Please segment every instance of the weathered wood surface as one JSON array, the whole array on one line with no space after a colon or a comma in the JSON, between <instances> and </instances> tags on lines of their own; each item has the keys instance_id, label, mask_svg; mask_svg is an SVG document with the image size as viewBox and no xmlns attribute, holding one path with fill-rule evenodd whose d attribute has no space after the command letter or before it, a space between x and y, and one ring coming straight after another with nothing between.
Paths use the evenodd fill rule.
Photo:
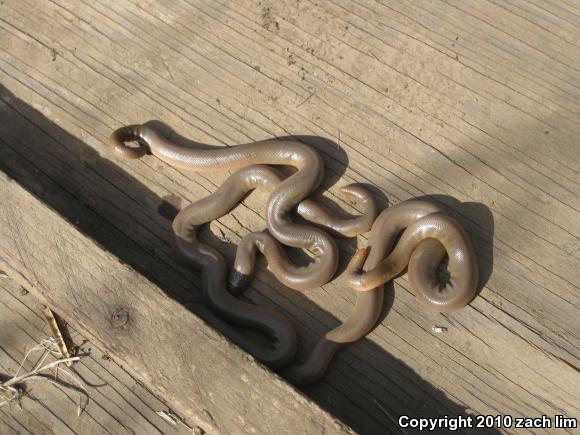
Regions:
<instances>
[{"instance_id":1,"label":"weathered wood surface","mask_svg":"<svg viewBox=\"0 0 580 435\"><path fill-rule=\"evenodd\" d=\"M0 408L0 433L8 435L21 433L42 434L54 433L61 434L81 433L178 434L192 434L192 429L179 422L174 426L160 417L157 412L176 413L132 377L106 354L68 325L67 330L73 343L81 348L81 362L74 365L74 375L84 382L90 399L82 414L77 416L78 393L41 382L32 382L28 384L29 397L21 399L20 405ZM20 365L27 351L50 335L44 319L40 313L41 305L36 297L7 276L0 279L0 374L14 374ZM23 368L29 371L40 354L36 353Z\"/></svg>"},{"instance_id":2,"label":"weathered wood surface","mask_svg":"<svg viewBox=\"0 0 580 435\"><path fill-rule=\"evenodd\" d=\"M173 264L168 243L170 204L186 204L212 192L228 174L202 175L175 170L151 157L131 162L117 161L106 146L109 133L120 125L158 118L188 138L213 144L228 145L277 136L295 135L319 148L326 161L331 199L338 201L335 187L353 181L365 182L383 192L383 204L425 195L445 205L466 226L477 248L485 286L470 307L447 316L426 314L416 305L404 276L396 282L387 317L366 340L340 353L324 381L306 391L309 395L360 432L375 433L392 426L391 419L403 414L426 416L460 413L580 416L579 346L580 168L580 3L572 1L438 1L434 2L341 0L333 2L299 1L102 1L96 2L5 0L0 5L0 80L5 87L1 93L0 164L4 170L112 252L181 301L199 298L198 276ZM263 270L246 296L257 303L277 307L296 321L304 356L318 336L349 315L355 296L340 279L304 296L288 291ZM263 228L263 197L250 197L242 206L213 226L222 239L236 243L246 231ZM231 257L232 247L216 239L212 242ZM447 326L447 334L433 334L432 325ZM344 255L354 252L354 242L343 242Z\"/></svg>"},{"instance_id":3,"label":"weathered wood surface","mask_svg":"<svg viewBox=\"0 0 580 435\"><path fill-rule=\"evenodd\" d=\"M139 274L102 249L3 173L0 178L0 196L6 201L0 209L0 268L42 298L57 314L79 326L87 337L107 352L133 375L170 403L196 433L281 433L292 427L297 433L350 433L349 429L232 344ZM128 312L128 323L123 327L115 327L111 321L114 312L121 307ZM114 433L120 429L111 423L101 429ZM1 333L10 333L9 324L5 323Z\"/></svg>"}]
</instances>

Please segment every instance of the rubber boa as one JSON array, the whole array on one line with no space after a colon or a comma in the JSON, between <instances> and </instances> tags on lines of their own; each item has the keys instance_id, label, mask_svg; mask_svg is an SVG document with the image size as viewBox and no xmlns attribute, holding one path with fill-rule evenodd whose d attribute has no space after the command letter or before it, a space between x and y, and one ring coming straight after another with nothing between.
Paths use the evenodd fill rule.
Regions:
<instances>
[{"instance_id":1,"label":"rubber boa","mask_svg":"<svg viewBox=\"0 0 580 435\"><path fill-rule=\"evenodd\" d=\"M299 286L288 284L301 278L305 268L297 268L290 260L280 243L267 231L257 231L243 237L238 246L233 267L229 276L229 287L231 292L237 294L247 287L253 275L257 250L266 257L268 268L280 282L292 288ZM358 184L351 184L340 188L339 195L346 199L351 198L362 211L362 215L346 218L341 218L334 215L325 207L317 201L308 198L302 201L296 209L296 214L308 221L318 225L340 237L353 237L366 232L370 229L378 213L376 202L368 190ZM253 168L254 176L262 177L260 188L271 191L283 179L281 174L268 167L261 167L257 165L248 168ZM237 173L231 176L227 183L235 184L239 177L246 177L246 174ZM256 174L259 169L260 173Z\"/></svg>"},{"instance_id":2,"label":"rubber boa","mask_svg":"<svg viewBox=\"0 0 580 435\"><path fill-rule=\"evenodd\" d=\"M255 189L271 191L285 178L273 168L263 165L252 165L241 169L230 176L214 193L191 204L179 212L172 223L173 245L178 258L187 265L202 269L202 287L206 301L213 311L232 324L259 331L269 336L273 343L272 348L265 348L221 323L222 332L260 361L272 368L279 368L289 363L296 352L296 334L293 327L286 318L272 310L260 307L236 298L227 290L225 280L227 269L223 256L214 249L198 240L197 231L199 227L223 216L229 212L251 191ZM329 223L334 231L339 233L344 230L349 234L366 232L376 217L376 207L370 194L357 185L346 186L345 192L355 192L354 196L363 202L363 210L370 213L346 219L333 218ZM271 237L267 242L270 250L279 249L282 253L265 252L269 264L277 263L280 267L291 266L278 242ZM310 199L305 205L297 207L306 219L320 220L316 211L328 212L326 208ZM209 315L205 312L206 319Z\"/></svg>"},{"instance_id":3,"label":"rubber boa","mask_svg":"<svg viewBox=\"0 0 580 435\"><path fill-rule=\"evenodd\" d=\"M382 285L397 276L408 266L410 285L420 302L433 311L448 312L466 305L474 296L478 278L474 252L468 237L457 222L443 214L437 206L421 201L407 201L384 211L373 224L368 248L359 250L352 258L348 271L350 284L357 291L357 300L352 314L343 324L326 334L317 344L305 363L287 368L283 374L295 384L306 384L320 379L337 350L363 337L374 328L382 309L384 295ZM336 269L336 246L326 233L316 228L295 225L287 215L319 185L322 174L321 160L314 151L300 143L267 141L237 146L227 150L200 150L171 143L148 126L129 126L116 131L112 137L117 152L128 158L137 158L149 152L174 166L196 170L214 170L237 169L256 163L294 166L298 171L275 186L267 205L267 225L272 237L266 232L247 243L250 248L262 250L270 259L279 254L268 254L262 236L275 239L289 246L307 249L315 255L315 262L305 268L296 268L285 284L297 290L303 290L321 285L331 278ZM292 325L283 317L272 311L238 300L226 290L224 260L214 249L198 242L195 235L195 213L188 206L174 221L174 244L186 262L203 267L202 278L212 306L226 318L236 324L264 332L274 339L273 349L253 348L251 343L237 343L272 368L284 367L292 360L296 351L296 336ZM438 283L435 270L447 252L451 279L443 286ZM139 148L127 147L125 142L138 141ZM289 270L288 264L282 263L281 270Z\"/></svg>"},{"instance_id":4,"label":"rubber boa","mask_svg":"<svg viewBox=\"0 0 580 435\"><path fill-rule=\"evenodd\" d=\"M354 309L349 318L341 325L325 334L317 343L304 363L286 368L281 374L295 385L304 385L315 382L323 376L335 353L345 346L364 338L375 326L381 313L384 299L384 284L397 276L408 266L410 285L418 299L428 310L442 312L449 312L463 307L473 299L478 283L478 269L475 254L469 238L460 225L453 219L445 215L439 207L428 202L416 200L408 200L386 209L378 216L372 227L367 248L359 249L353 257L346 271L351 287L358 291ZM450 277L446 285L441 285L436 276L436 270L446 253L449 257L448 270Z\"/></svg>"},{"instance_id":5,"label":"rubber boa","mask_svg":"<svg viewBox=\"0 0 580 435\"><path fill-rule=\"evenodd\" d=\"M145 124L126 126L118 129L111 134L111 141L117 154L125 158L132 159L151 153L163 161L175 167L196 171L237 170L250 165L257 164L282 165L295 167L297 171L276 185L268 199L266 206L266 222L269 233L282 244L290 247L306 249L314 255L314 261L304 267L295 267L278 277L288 287L302 291L316 288L330 281L334 275L338 266L338 250L334 239L326 232L316 227L296 224L288 216L297 206L303 200L318 187L322 179L324 170L322 160L316 151L302 142L269 140L225 148L209 149L200 149L175 143L168 140L153 126ZM139 145L135 148L126 144L134 141Z\"/></svg>"},{"instance_id":6,"label":"rubber boa","mask_svg":"<svg viewBox=\"0 0 580 435\"><path fill-rule=\"evenodd\" d=\"M369 291L393 279L408 267L410 286L419 301L428 310L438 312L452 312L467 305L474 297L478 281L478 270L475 253L468 235L456 220L446 215L436 206L425 201L411 200L396 205L378 218L374 225L380 225L380 230L372 231L368 248L358 252L348 269L351 287L359 292ZM382 244L381 251L391 253L377 264L373 262L365 263L367 252ZM440 283L436 275L436 270L446 253L449 259L447 267L450 279L444 284ZM401 237L392 249L396 238L400 233ZM364 271L360 268L363 264L366 266Z\"/></svg>"}]
</instances>

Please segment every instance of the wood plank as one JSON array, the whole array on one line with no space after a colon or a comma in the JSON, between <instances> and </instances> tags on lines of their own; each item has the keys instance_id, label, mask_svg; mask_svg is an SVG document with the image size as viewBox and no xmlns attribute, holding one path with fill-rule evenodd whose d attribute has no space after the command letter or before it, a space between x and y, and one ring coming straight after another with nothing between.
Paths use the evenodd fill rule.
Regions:
<instances>
[{"instance_id":1,"label":"wood plank","mask_svg":"<svg viewBox=\"0 0 580 435\"><path fill-rule=\"evenodd\" d=\"M192 429L204 433L276 433L292 427L299 433L349 433L347 428L235 347L155 286L109 253L103 250L12 180L3 174L0 178L0 193L7 202L0 208L0 265L4 271L39 296L61 316L79 327L82 332L131 373L171 403ZM98 431L97 424L106 432L131 431L108 407L126 408L112 391L93 396L96 406L87 409L84 424L89 425L79 432ZM3 343L11 343L11 335L20 332L11 325L19 316L11 311L2 320ZM111 323L112 314L120 306L129 312L129 322L125 328L114 328ZM23 421L13 414L9 421L4 410L5 425L11 427L14 419L31 432L30 421ZM3 347L12 369L22 355L10 353ZM57 432L75 430L63 419L58 419L63 426L55 428ZM147 429L160 430L147 425L148 421L136 421ZM63 392L69 399L69 405L74 405L71 393ZM109 401L108 406L98 406L103 399ZM57 392L48 391L56 401ZM35 414L34 418L42 418L42 414Z\"/></svg>"},{"instance_id":2,"label":"wood plank","mask_svg":"<svg viewBox=\"0 0 580 435\"><path fill-rule=\"evenodd\" d=\"M0 432L7 433L11 428L19 433L25 432L34 433L153 433L180 434L191 433L192 429L179 422L174 426L162 419L156 412L168 412L177 414L118 365L105 353L68 325L67 330L73 344L80 347L81 361L73 367L75 376L82 380L88 392L89 402L81 415L77 416L77 394L68 390L63 390L46 383L32 383L28 385L30 397L21 400L21 407L16 405L1 409ZM40 314L41 304L34 296L13 280L6 276L0 280L0 372L5 375L14 374L29 349L50 336L44 319ZM24 370L30 370L34 361L41 354L37 354L24 366Z\"/></svg>"},{"instance_id":3,"label":"wood plank","mask_svg":"<svg viewBox=\"0 0 580 435\"><path fill-rule=\"evenodd\" d=\"M578 150L580 99L577 47L580 9L575 1L437 2L341 0L333 2L245 0L233 3L207 0L94 2L7 0L0 7L0 79L7 88L0 93L2 116L8 121L0 127L1 166L12 176L110 250L182 302L199 298L199 277L176 266L171 259L167 220L158 211L169 199L186 204L212 192L228 174L205 176L175 170L150 157L136 162L115 161L105 140L118 125L160 118L184 136L203 142L228 145L276 136L297 135L321 151L327 165L329 197L348 209L336 196L336 186L355 181L368 183L382 193L383 204L424 196L443 204L469 231L478 252L486 286L469 308L447 316L424 314L414 301L405 277L397 281L388 317L366 340L340 353L325 380L306 393L360 432L375 433L393 425L389 416L458 414L466 412L527 415L563 413L578 416L579 300L580 164ZM246 298L257 303L277 307L294 319L302 344L300 357L306 354L317 337L349 315L355 296L340 279L303 296L287 291L262 269ZM263 228L263 197L250 197L234 213L211 226L221 236L210 241L231 259L232 247L246 231ZM353 241L341 243L345 259L354 250ZM432 334L431 325L448 326L448 334Z\"/></svg>"}]
</instances>

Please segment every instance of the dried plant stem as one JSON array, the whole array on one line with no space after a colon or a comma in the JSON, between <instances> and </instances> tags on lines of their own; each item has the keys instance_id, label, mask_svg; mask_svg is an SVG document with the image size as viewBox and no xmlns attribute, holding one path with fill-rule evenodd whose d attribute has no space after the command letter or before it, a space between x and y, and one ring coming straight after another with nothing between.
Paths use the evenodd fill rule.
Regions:
<instances>
[{"instance_id":1,"label":"dried plant stem","mask_svg":"<svg viewBox=\"0 0 580 435\"><path fill-rule=\"evenodd\" d=\"M79 402L77 412L79 416L88 403L89 398L88 393L85 387L69 370L59 368L63 364L68 365L80 360L79 356L63 358L57 343L58 339L52 338L48 338L32 348L26 354L14 376L6 381L0 383L0 407L8 405L17 401L23 396L24 392L22 386L31 381L44 381L62 387L71 388L79 392ZM42 354L31 371L20 375L20 373L32 354L37 351L42 351ZM78 387L69 383L58 379L59 374L63 374L75 383ZM46 358L50 355L57 357L55 361L45 364ZM82 401L83 394L86 399L84 407Z\"/></svg>"}]
</instances>

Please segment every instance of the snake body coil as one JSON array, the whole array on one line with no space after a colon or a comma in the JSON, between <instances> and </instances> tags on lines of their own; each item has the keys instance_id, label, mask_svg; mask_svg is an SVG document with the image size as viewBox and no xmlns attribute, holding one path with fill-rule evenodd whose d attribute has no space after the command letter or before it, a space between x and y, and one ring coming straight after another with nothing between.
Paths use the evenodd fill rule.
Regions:
<instances>
[{"instance_id":1,"label":"snake body coil","mask_svg":"<svg viewBox=\"0 0 580 435\"><path fill-rule=\"evenodd\" d=\"M325 334L317 343L306 361L302 364L290 367L284 373L285 377L296 384L302 385L314 382L323 376L334 354L343 347L364 337L374 328L380 316L384 298L383 284L393 279L408 266L409 279L411 287L419 301L430 311L449 312L465 306L474 297L478 281L478 270L475 254L468 236L456 221L444 215L439 207L425 201L409 200L384 210L375 221L370 233L368 248L357 251L353 257L347 270L351 287L357 291L357 299L351 316L341 325ZM447 252L449 259L448 269L450 276L449 282L442 286L436 276L436 270ZM400 239L395 243L400 234Z\"/></svg>"},{"instance_id":2,"label":"snake body coil","mask_svg":"<svg viewBox=\"0 0 580 435\"><path fill-rule=\"evenodd\" d=\"M315 227L294 224L289 217L289 213L304 199L317 188L323 178L323 164L318 154L307 145L297 142L271 140L235 146L230 148L206 149L199 149L170 142L153 127L146 124L123 127L115 131L111 137L116 152L125 158L138 158L149 152L168 164L183 169L197 171L236 170L255 164L285 165L294 167L298 170L276 186L269 197L266 208L268 232L281 243L290 247L306 249L315 255L315 261L304 267L295 267L276 277L288 287L298 290L306 290L316 288L328 282L333 277L338 265L338 250L335 242L329 234ZM138 142L139 148L127 147L127 142Z\"/></svg>"},{"instance_id":3,"label":"snake body coil","mask_svg":"<svg viewBox=\"0 0 580 435\"><path fill-rule=\"evenodd\" d=\"M272 368L283 368L293 361L297 347L296 333L290 322L278 313L238 299L233 295L245 287L253 273L256 251L263 252L270 269L282 283L296 290L305 290L323 285L333 277L339 261L335 241L323 229L293 223L289 214L294 211L305 219L343 236L354 236L367 230L372 225L368 248L359 250L353 257L347 271L351 287L358 292L353 313L344 323L321 337L305 363L284 368L283 375L296 384L307 384L315 381L323 375L335 353L344 346L361 339L374 328L382 310L384 295L383 284L391 280L408 268L410 284L418 299L428 310L448 312L465 306L474 297L478 279L478 270L471 242L459 224L434 205L423 201L407 201L385 210L375 219L377 212L373 198L361 186L351 185L342 189L344 193L355 198L364 211L361 216L344 220L333 217L323 206L306 197L320 185L323 173L322 161L316 152L304 144L287 141L264 141L222 149L200 149L171 143L152 127L145 124L124 127L114 132L111 138L115 149L124 158L137 158L150 153L173 166L194 171L237 170L215 193L194 203L180 211L172 224L174 248L182 261L202 269L202 284L206 299L214 311L233 324L262 332L273 340L274 345L267 349L254 343L243 335L233 331L229 334L241 347ZM196 228L228 213L248 192L257 188L271 192L266 207L267 231L255 232L244 237L239 245L234 266L229 275L229 292L226 280L228 269L222 256L215 250L197 239ZM314 261L305 267L296 267L286 255L281 245L305 249L314 254ZM435 271L447 253L449 260L448 269L451 279L444 285L440 285ZM297 171L285 179L278 171L266 165L292 165ZM129 147L126 142L137 142L139 147Z\"/></svg>"},{"instance_id":4,"label":"snake body coil","mask_svg":"<svg viewBox=\"0 0 580 435\"><path fill-rule=\"evenodd\" d=\"M226 290L225 278L227 271L223 258L216 250L197 239L197 228L230 212L247 193L255 189L271 191L284 179L274 168L262 165L252 165L235 172L212 194L188 206L179 212L172 224L174 248L180 259L188 264L202 269L202 286L206 300L214 311L233 324L259 331L269 336L274 343L274 347L266 349L235 331L226 324L222 324L222 331L239 345L265 364L273 368L282 367L290 362L296 351L296 335L293 327L286 319L275 312L237 299ZM342 220L336 218L331 221L333 230L339 233L343 230L365 232L370 226L376 215L376 208L373 201L357 185L346 186L345 192L355 192L366 207L366 213L359 217ZM272 267L281 269L280 273L284 273L284 267L291 267L290 263L279 243L265 231L251 234L260 234L262 242L268 247L260 247ZM316 210L328 213L324 207L311 200L301 205L299 213L308 220ZM199 314L206 318L212 315L200 310ZM238 257L245 253L238 250Z\"/></svg>"}]
</instances>

